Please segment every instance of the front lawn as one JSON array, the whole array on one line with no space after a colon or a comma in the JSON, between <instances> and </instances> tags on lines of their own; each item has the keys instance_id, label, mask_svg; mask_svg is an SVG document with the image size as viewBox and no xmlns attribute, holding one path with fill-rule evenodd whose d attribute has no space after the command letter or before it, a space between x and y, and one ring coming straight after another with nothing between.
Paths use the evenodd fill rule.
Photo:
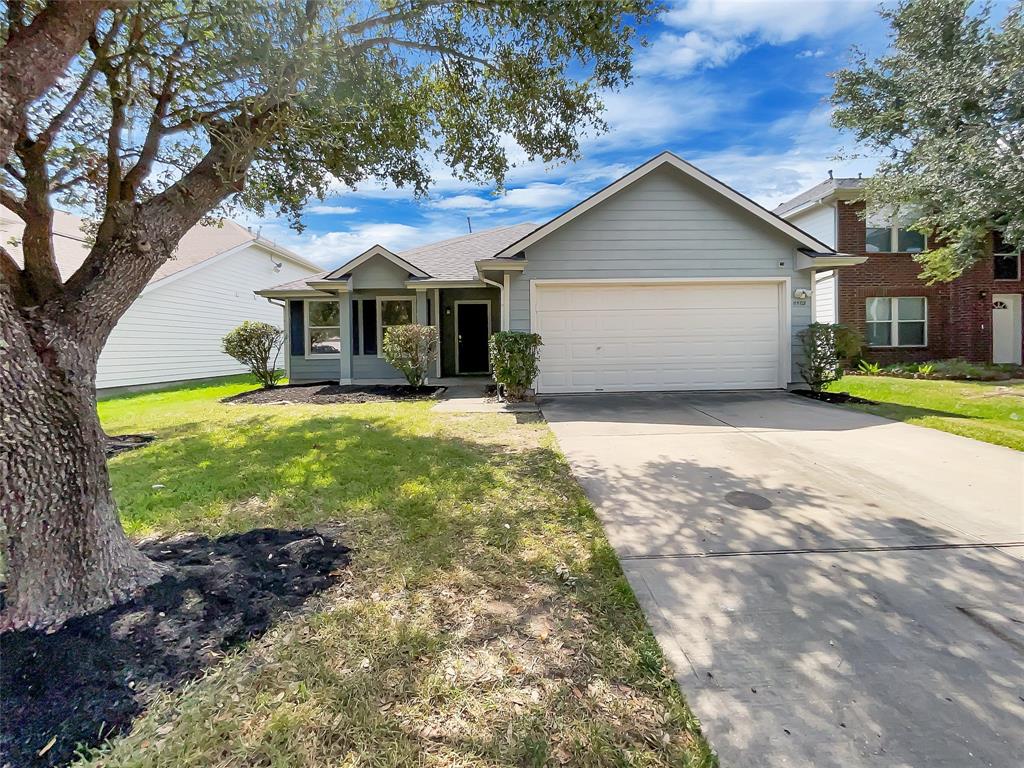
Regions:
<instances>
[{"instance_id":1,"label":"front lawn","mask_svg":"<svg viewBox=\"0 0 1024 768\"><path fill-rule=\"evenodd\" d=\"M665 664L599 524L544 423L518 423L513 415L437 415L430 401L352 405L227 405L218 400L251 387L236 378L226 383L105 400L98 406L108 434L156 432L159 440L111 460L112 481L127 531L135 535L195 530L215 534L268 526L296 527L338 520L353 551L349 577L317 599L311 612L287 619L191 685L161 697L127 734L87 760L88 765L475 766L513 765L706 766L715 762Z\"/></svg>"},{"instance_id":2,"label":"front lawn","mask_svg":"<svg viewBox=\"0 0 1024 768\"><path fill-rule=\"evenodd\" d=\"M846 377L828 387L830 391L847 392L853 395L875 401L877 405L852 404L847 406L888 418L938 429L971 438L1024 451L1024 381L981 382L915 379L855 375Z\"/></svg>"}]
</instances>

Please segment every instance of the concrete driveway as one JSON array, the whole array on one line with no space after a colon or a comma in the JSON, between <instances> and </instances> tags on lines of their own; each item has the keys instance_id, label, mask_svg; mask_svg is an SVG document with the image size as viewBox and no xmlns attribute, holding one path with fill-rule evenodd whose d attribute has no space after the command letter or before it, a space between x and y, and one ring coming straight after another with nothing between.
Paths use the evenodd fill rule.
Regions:
<instances>
[{"instance_id":1,"label":"concrete driveway","mask_svg":"<svg viewBox=\"0 0 1024 768\"><path fill-rule=\"evenodd\" d=\"M1024 759L1024 454L932 430L901 424L780 393L561 396L542 402L542 410L605 527L633 587L689 701L726 768L749 766L1019 767Z\"/></svg>"}]
</instances>

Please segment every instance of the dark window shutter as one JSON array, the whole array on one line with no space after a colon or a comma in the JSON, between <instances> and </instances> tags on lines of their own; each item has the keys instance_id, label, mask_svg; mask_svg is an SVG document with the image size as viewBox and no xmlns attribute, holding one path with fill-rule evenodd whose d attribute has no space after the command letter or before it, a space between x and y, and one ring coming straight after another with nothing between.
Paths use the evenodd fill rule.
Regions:
<instances>
[{"instance_id":1,"label":"dark window shutter","mask_svg":"<svg viewBox=\"0 0 1024 768\"><path fill-rule=\"evenodd\" d=\"M304 306L302 301L289 301L290 333L290 353L294 356L304 356L305 350Z\"/></svg>"},{"instance_id":2,"label":"dark window shutter","mask_svg":"<svg viewBox=\"0 0 1024 768\"><path fill-rule=\"evenodd\" d=\"M372 300L364 300L362 303L362 324L363 342L363 354L370 355L377 355L377 324L376 301Z\"/></svg>"}]
</instances>

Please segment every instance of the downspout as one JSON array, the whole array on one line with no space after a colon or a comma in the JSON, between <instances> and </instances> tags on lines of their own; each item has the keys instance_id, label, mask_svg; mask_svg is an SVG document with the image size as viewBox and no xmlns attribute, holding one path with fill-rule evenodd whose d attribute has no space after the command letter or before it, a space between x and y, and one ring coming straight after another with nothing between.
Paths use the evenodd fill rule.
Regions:
<instances>
[{"instance_id":1,"label":"downspout","mask_svg":"<svg viewBox=\"0 0 1024 768\"><path fill-rule=\"evenodd\" d=\"M290 381L290 316L288 311L287 302L282 300L279 304L273 297L264 297L271 304L282 308L282 313L284 320L285 337L283 347L285 353L285 375Z\"/></svg>"},{"instance_id":2,"label":"downspout","mask_svg":"<svg viewBox=\"0 0 1024 768\"><path fill-rule=\"evenodd\" d=\"M506 297L505 294L505 286L501 283L484 277L482 273L478 271L478 275L485 284L495 287L499 290L500 312L500 330L504 331L509 329L503 326L507 323L505 323L506 313L504 309Z\"/></svg>"}]
</instances>

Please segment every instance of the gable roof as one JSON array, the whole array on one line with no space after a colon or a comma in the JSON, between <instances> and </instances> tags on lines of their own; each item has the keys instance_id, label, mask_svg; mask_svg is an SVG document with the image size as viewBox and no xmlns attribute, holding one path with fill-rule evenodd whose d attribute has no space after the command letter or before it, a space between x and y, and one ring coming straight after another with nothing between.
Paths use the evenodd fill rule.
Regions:
<instances>
[{"instance_id":1,"label":"gable roof","mask_svg":"<svg viewBox=\"0 0 1024 768\"><path fill-rule=\"evenodd\" d=\"M270 241L260 237L234 221L224 219L219 225L196 225L183 236L171 257L156 272L148 284L152 285L166 278L201 264L219 255L251 243L260 245L309 269L318 269L318 266ZM54 211L52 235L55 259L62 279L66 281L84 262L91 248L87 235L83 230L83 219L63 211ZM13 237L20 241L24 228L23 222L6 208L0 207L0 240L19 266L23 266L23 254L19 241L16 245L9 242Z\"/></svg>"},{"instance_id":2,"label":"gable roof","mask_svg":"<svg viewBox=\"0 0 1024 768\"><path fill-rule=\"evenodd\" d=\"M495 254L497 258L510 257L531 246L553 232L654 171L664 167L671 167L714 191L805 247L815 251L832 252L831 248L789 222L775 214L671 152L666 151L659 154L575 206Z\"/></svg>"},{"instance_id":3,"label":"gable roof","mask_svg":"<svg viewBox=\"0 0 1024 768\"><path fill-rule=\"evenodd\" d=\"M860 191L867 180L862 178L829 178L776 207L773 212L779 216L783 216L805 206L825 199L843 191Z\"/></svg>"},{"instance_id":4,"label":"gable roof","mask_svg":"<svg viewBox=\"0 0 1024 768\"><path fill-rule=\"evenodd\" d=\"M381 246L374 246L338 268L262 290L259 294L316 290L309 283L315 284L331 280L341 281L350 271L373 256L380 255L408 268L411 274L425 280L453 282L480 281L476 262L491 259L496 252L536 229L537 224L527 223L490 229L451 238L405 250L396 254Z\"/></svg>"},{"instance_id":5,"label":"gable roof","mask_svg":"<svg viewBox=\"0 0 1024 768\"><path fill-rule=\"evenodd\" d=\"M339 279L351 272L355 268L375 257L382 257L416 277L426 278L431 276L415 265L381 245L377 244L351 259L336 269L327 273L325 280Z\"/></svg>"}]
</instances>

